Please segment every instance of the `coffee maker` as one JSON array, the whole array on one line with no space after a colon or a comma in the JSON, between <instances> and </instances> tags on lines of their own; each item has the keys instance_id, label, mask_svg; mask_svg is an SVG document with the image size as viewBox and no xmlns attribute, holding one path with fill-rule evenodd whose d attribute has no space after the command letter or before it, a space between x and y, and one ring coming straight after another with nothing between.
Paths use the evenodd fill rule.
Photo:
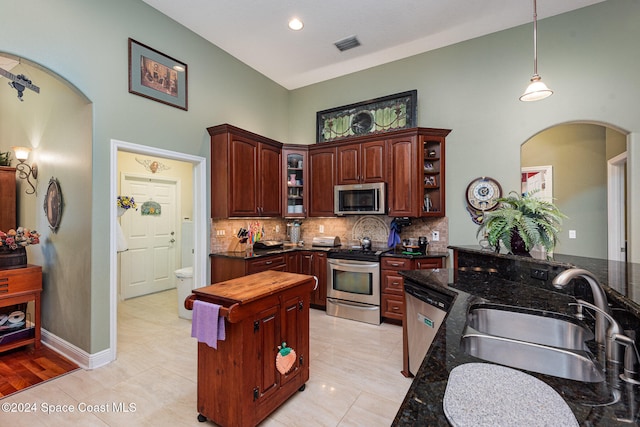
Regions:
<instances>
[{"instance_id":1,"label":"coffee maker","mask_svg":"<svg viewBox=\"0 0 640 427\"><path fill-rule=\"evenodd\" d=\"M428 243L429 243L426 237L425 236L421 236L418 238L418 242L419 250L422 254L426 254L427 252Z\"/></svg>"}]
</instances>

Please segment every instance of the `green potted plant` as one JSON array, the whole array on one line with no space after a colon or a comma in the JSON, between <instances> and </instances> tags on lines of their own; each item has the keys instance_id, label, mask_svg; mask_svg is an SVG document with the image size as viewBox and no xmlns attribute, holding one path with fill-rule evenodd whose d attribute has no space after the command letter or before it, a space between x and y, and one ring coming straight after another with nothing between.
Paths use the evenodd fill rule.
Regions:
<instances>
[{"instance_id":1,"label":"green potted plant","mask_svg":"<svg viewBox=\"0 0 640 427\"><path fill-rule=\"evenodd\" d=\"M562 219L567 218L553 203L534 197L534 193L522 196L512 190L508 196L499 199L500 205L496 210L485 213L482 224L478 230L477 235L483 234L488 241L489 245L499 250L500 241L512 254L521 255L529 255L529 251L536 245L543 247L548 252L552 252L557 243Z\"/></svg>"}]
</instances>

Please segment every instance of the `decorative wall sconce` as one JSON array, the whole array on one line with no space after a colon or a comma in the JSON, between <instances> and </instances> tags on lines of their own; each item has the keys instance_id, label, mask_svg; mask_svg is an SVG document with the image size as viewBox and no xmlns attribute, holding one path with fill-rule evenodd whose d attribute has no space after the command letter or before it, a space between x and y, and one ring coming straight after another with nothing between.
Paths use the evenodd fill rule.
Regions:
<instances>
[{"instance_id":1,"label":"decorative wall sconce","mask_svg":"<svg viewBox=\"0 0 640 427\"><path fill-rule=\"evenodd\" d=\"M25 190L26 194L35 194L36 189L33 183L31 182L30 177L32 177L37 181L38 169L37 165L35 162L30 165L25 162L28 158L31 149L27 147L13 146L12 149L14 150L16 158L19 162L15 169L19 172L18 177L21 179L25 179L31 188L31 190L27 189Z\"/></svg>"}]
</instances>

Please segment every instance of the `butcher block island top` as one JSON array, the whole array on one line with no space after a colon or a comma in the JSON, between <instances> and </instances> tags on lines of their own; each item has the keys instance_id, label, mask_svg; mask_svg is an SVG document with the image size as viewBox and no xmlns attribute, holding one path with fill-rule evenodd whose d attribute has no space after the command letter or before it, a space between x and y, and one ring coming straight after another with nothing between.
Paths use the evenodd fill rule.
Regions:
<instances>
[{"instance_id":1,"label":"butcher block island top","mask_svg":"<svg viewBox=\"0 0 640 427\"><path fill-rule=\"evenodd\" d=\"M274 271L265 271L259 273L217 283L207 287L196 289L193 292L204 297L209 296L232 304L236 303L245 304L268 295L274 294L281 291L292 287L299 286L301 281L313 280L312 276Z\"/></svg>"},{"instance_id":2,"label":"butcher block island top","mask_svg":"<svg viewBox=\"0 0 640 427\"><path fill-rule=\"evenodd\" d=\"M194 300L220 305L219 315L225 318L225 339L217 342L217 350L202 342L198 342L198 419L202 421L209 420L226 427L239 426L256 426L283 403L299 391L303 391L309 378L309 314L310 296L317 282L313 276L275 271L265 271L192 290L193 294L185 301L185 307L192 308ZM279 350L286 345L291 350L286 356ZM288 359L283 369L283 356Z\"/></svg>"},{"instance_id":3,"label":"butcher block island top","mask_svg":"<svg viewBox=\"0 0 640 427\"><path fill-rule=\"evenodd\" d=\"M309 292L313 291L317 283L313 276L275 271L266 271L216 283L206 287L194 289L193 294L185 302L186 308L191 309L195 299L221 305L221 313L228 321L233 323L242 318L243 307L258 300L304 284L311 285Z\"/></svg>"}]
</instances>

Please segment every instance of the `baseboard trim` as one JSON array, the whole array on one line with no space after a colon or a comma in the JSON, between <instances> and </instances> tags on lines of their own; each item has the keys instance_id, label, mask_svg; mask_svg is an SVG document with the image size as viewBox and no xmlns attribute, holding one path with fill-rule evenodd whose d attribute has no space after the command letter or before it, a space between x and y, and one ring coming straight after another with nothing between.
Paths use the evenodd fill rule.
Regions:
<instances>
[{"instance_id":1,"label":"baseboard trim","mask_svg":"<svg viewBox=\"0 0 640 427\"><path fill-rule=\"evenodd\" d=\"M94 354L91 354L81 349L44 329L42 329L41 332L42 344L48 347L72 361L84 369L95 369L105 365L115 360L114 356L110 348Z\"/></svg>"}]
</instances>

